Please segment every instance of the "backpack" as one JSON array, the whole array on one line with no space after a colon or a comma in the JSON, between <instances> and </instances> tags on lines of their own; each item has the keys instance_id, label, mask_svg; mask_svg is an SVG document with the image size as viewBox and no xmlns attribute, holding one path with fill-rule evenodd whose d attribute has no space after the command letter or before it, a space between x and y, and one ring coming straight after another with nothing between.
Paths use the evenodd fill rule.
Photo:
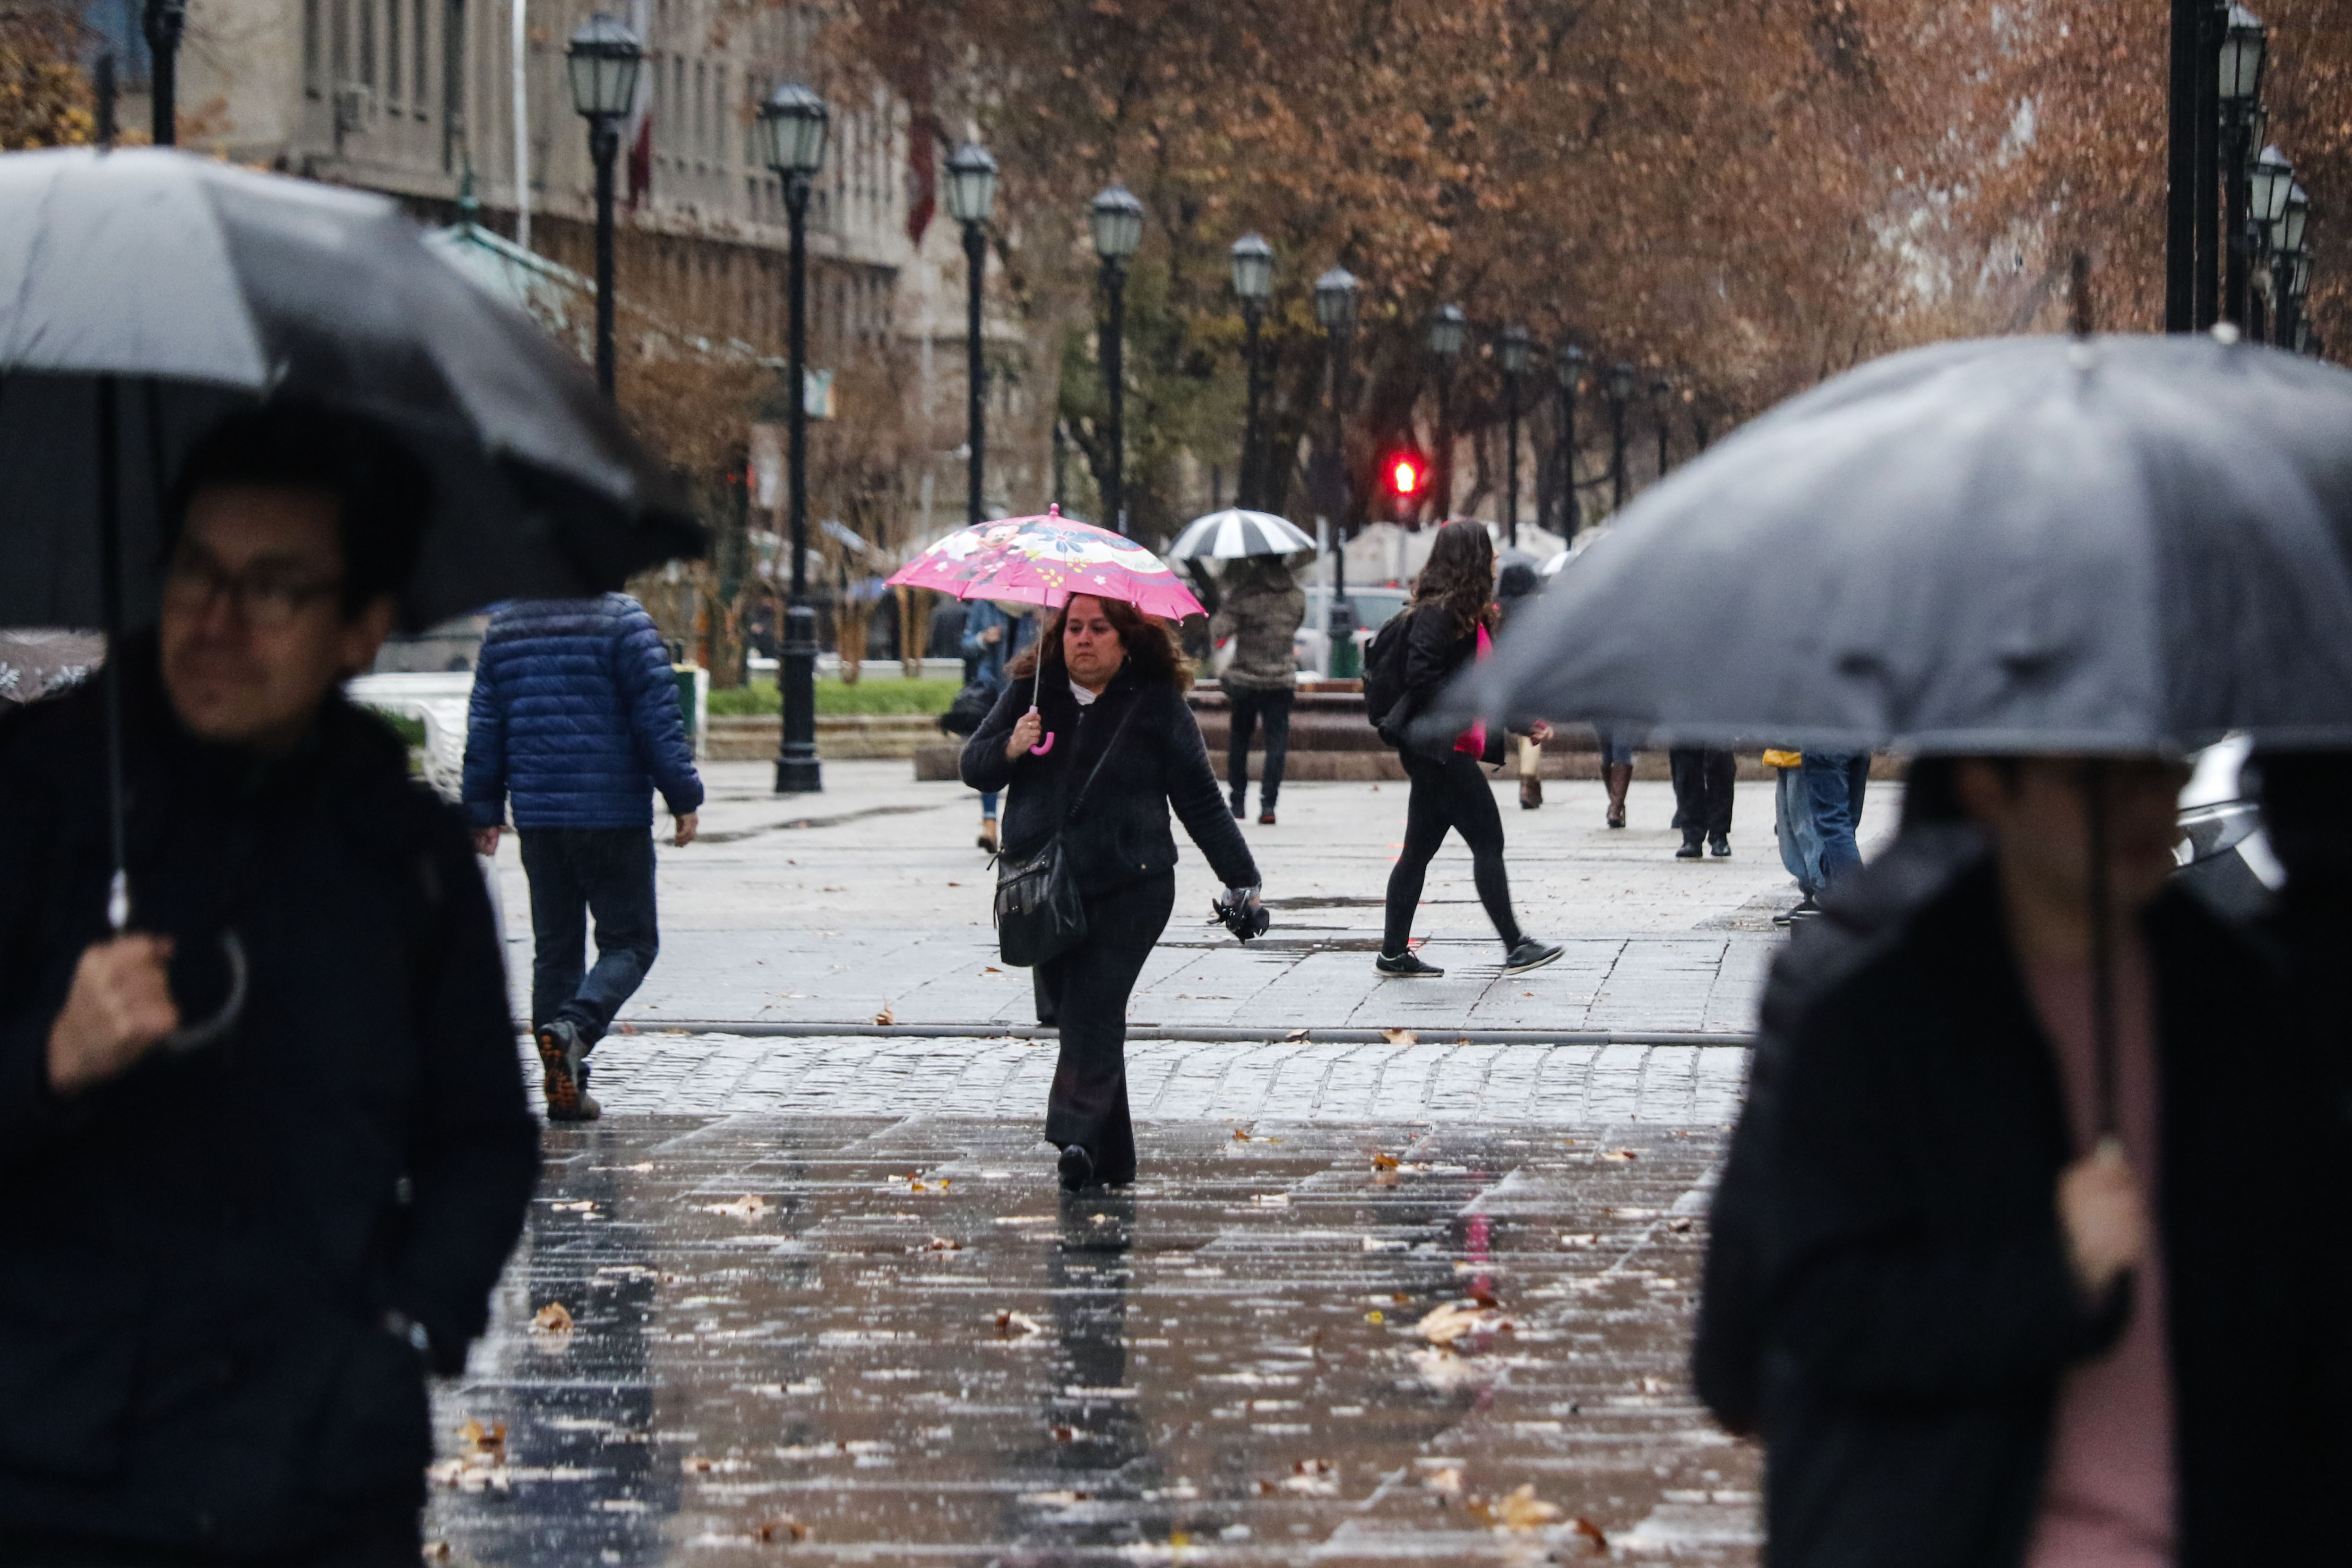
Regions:
<instances>
[{"instance_id":1,"label":"backpack","mask_svg":"<svg viewBox=\"0 0 2352 1568\"><path fill-rule=\"evenodd\" d=\"M1368 647L1363 665L1362 684L1366 718L1372 727L1386 733L1384 726L1403 698L1407 641L1414 611L1408 609L1384 623Z\"/></svg>"}]
</instances>

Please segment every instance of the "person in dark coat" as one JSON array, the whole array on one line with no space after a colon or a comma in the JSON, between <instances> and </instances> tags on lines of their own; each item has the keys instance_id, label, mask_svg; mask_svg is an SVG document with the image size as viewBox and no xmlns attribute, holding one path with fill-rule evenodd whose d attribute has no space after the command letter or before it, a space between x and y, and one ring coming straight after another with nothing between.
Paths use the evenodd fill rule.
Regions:
<instances>
[{"instance_id":1,"label":"person in dark coat","mask_svg":"<svg viewBox=\"0 0 2352 1568\"><path fill-rule=\"evenodd\" d=\"M237 419L201 444L185 467L158 630L121 644L130 924L110 932L106 702L100 680L0 722L0 1563L73 1564L413 1565L430 1441L425 1374L459 1371L527 1209L538 1166L491 911L460 815L408 776L406 746L335 688L372 662L415 561L425 478L401 452L337 418L281 409ZM232 936L248 973L242 1011L229 1012ZM182 1047L180 1031L226 1016L217 1037Z\"/></svg>"},{"instance_id":2,"label":"person in dark coat","mask_svg":"<svg viewBox=\"0 0 2352 1568\"><path fill-rule=\"evenodd\" d=\"M1040 619L1034 611L1013 616L991 600L969 601L960 646L966 661L968 685L976 681L1000 696L1007 683L1009 663L1035 641ZM982 815L976 847L993 854L999 849L999 792L982 791L981 800Z\"/></svg>"},{"instance_id":3,"label":"person in dark coat","mask_svg":"<svg viewBox=\"0 0 2352 1568\"><path fill-rule=\"evenodd\" d=\"M2339 1527L2326 1516L2343 1482L2341 1306L2328 1292L2330 1216L2344 1211L2307 1042L2285 1024L2274 959L2168 878L2179 769L2154 762L1972 758L1915 764L1902 837L1885 855L1822 896L1822 917L1800 928L1768 984L1748 1099L1714 1205L1693 1372L1698 1393L1730 1427L1759 1432L1767 1447L1767 1564L1993 1568L2316 1562L2341 1555ZM2084 805L2091 788L2105 791L2115 921L2113 1100L2101 1091Z\"/></svg>"},{"instance_id":4,"label":"person in dark coat","mask_svg":"<svg viewBox=\"0 0 2352 1568\"><path fill-rule=\"evenodd\" d=\"M1059 1058L1044 1136L1060 1148L1059 1176L1065 1190L1131 1182L1137 1169L1123 1059L1128 998L1172 910L1177 849L1169 826L1171 808L1224 886L1227 905L1256 905L1259 869L1220 796L1201 731L1183 698L1191 678L1169 629L1124 601L1077 595L1053 619L1036 646L1014 661L1007 688L961 754L961 777L973 789L1011 791L1004 816L1004 854L1013 860L1035 855L1059 831L1066 862L1084 901L1088 931L1078 946L1036 971L1041 1004L1060 1027Z\"/></svg>"},{"instance_id":5,"label":"person in dark coat","mask_svg":"<svg viewBox=\"0 0 2352 1568\"><path fill-rule=\"evenodd\" d=\"M530 887L533 933L532 1026L543 1071L543 1095L551 1121L593 1121L601 1109L589 1092L587 1056L644 980L658 952L651 797L657 787L674 817L673 846L692 842L704 794L680 710L677 683L656 626L636 599L617 591L595 598L514 602L498 606L486 631L472 687L462 792L480 854L494 857L509 801ZM592 914L598 956L592 969L583 960Z\"/></svg>"},{"instance_id":6,"label":"person in dark coat","mask_svg":"<svg viewBox=\"0 0 2352 1568\"><path fill-rule=\"evenodd\" d=\"M1682 831L1683 839L1675 855L1677 858L1696 859L1710 852L1717 857L1729 857L1731 850L1728 835L1732 825L1737 764L1735 754L1727 750L1693 747L1669 748L1669 768L1677 808L1672 825Z\"/></svg>"},{"instance_id":7,"label":"person in dark coat","mask_svg":"<svg viewBox=\"0 0 2352 1568\"><path fill-rule=\"evenodd\" d=\"M1521 559L1503 565L1497 574L1495 596L1500 619L1506 624L1517 616L1523 606L1532 602L1541 590L1542 581L1535 566ZM1531 733L1516 735L1519 803L1523 810L1540 808L1543 797L1540 772L1542 742Z\"/></svg>"},{"instance_id":8,"label":"person in dark coat","mask_svg":"<svg viewBox=\"0 0 2352 1568\"><path fill-rule=\"evenodd\" d=\"M1282 556L1259 556L1236 559L1224 568L1221 600L1210 623L1210 636L1218 642L1233 641L1234 658L1218 679L1228 701L1230 719L1227 778L1234 817L1246 818L1247 758L1254 731L1263 721L1265 742L1259 824L1273 826L1286 760L1287 740L1297 685L1295 637L1306 613L1306 596Z\"/></svg>"},{"instance_id":9,"label":"person in dark coat","mask_svg":"<svg viewBox=\"0 0 2352 1568\"><path fill-rule=\"evenodd\" d=\"M1459 670L1489 645L1497 613L1494 603L1495 561L1492 539L1479 521L1457 521L1440 529L1406 614L1400 696L1380 721L1381 737L1397 749L1411 784L1403 844L1387 886L1384 937L1375 965L1383 975L1435 978L1444 971L1422 960L1410 946L1411 925L1424 886L1426 868L1449 831L1458 832L1473 854L1474 885L1505 949L1504 973L1517 974L1550 963L1563 950L1524 934L1511 907L1500 816L1482 764L1499 765L1504 759L1504 736L1477 724L1455 738L1416 739L1413 723ZM1538 741L1549 735L1548 724L1531 727Z\"/></svg>"}]
</instances>

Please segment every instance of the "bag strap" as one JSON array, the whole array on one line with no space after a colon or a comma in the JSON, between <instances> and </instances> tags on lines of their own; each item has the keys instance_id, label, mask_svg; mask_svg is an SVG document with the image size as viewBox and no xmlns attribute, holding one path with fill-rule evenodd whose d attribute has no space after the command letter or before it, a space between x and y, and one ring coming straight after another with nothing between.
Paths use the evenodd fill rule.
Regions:
<instances>
[{"instance_id":1,"label":"bag strap","mask_svg":"<svg viewBox=\"0 0 2352 1568\"><path fill-rule=\"evenodd\" d=\"M1078 793L1063 813L1063 822L1066 824L1076 819L1092 787L1145 695L1139 690L1130 701Z\"/></svg>"}]
</instances>

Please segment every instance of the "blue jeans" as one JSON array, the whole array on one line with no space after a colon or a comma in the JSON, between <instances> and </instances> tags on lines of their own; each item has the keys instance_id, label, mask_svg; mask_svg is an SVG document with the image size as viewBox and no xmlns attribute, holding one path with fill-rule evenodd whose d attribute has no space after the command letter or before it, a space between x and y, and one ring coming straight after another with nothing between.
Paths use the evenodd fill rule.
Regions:
<instances>
[{"instance_id":1,"label":"blue jeans","mask_svg":"<svg viewBox=\"0 0 2352 1568\"><path fill-rule=\"evenodd\" d=\"M1775 825L1782 861L1804 898L1811 900L1822 889L1822 842L1804 772L1799 768L1778 769Z\"/></svg>"},{"instance_id":2,"label":"blue jeans","mask_svg":"<svg viewBox=\"0 0 2352 1568\"><path fill-rule=\"evenodd\" d=\"M603 1037L617 1010L641 984L658 952L653 849L650 827L520 829L521 858L529 882L533 931L532 1022L534 1029L559 1019L570 1020L590 1045ZM588 920L593 913L597 956L593 969L583 964Z\"/></svg>"},{"instance_id":3,"label":"blue jeans","mask_svg":"<svg viewBox=\"0 0 2352 1568\"><path fill-rule=\"evenodd\" d=\"M1830 887L1862 866L1856 835L1864 803L1871 757L1867 752L1817 752L1808 749L1803 754L1802 773L1821 844L1820 863L1822 886Z\"/></svg>"}]
</instances>

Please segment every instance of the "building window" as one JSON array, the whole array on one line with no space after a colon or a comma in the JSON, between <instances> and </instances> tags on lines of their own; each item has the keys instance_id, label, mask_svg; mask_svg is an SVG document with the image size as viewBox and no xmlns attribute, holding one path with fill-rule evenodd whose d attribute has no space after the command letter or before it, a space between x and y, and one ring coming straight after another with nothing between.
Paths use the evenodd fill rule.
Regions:
<instances>
[{"instance_id":1,"label":"building window","mask_svg":"<svg viewBox=\"0 0 2352 1568\"><path fill-rule=\"evenodd\" d=\"M414 72L412 82L414 111L420 121L427 118L427 89L430 58L428 27L430 0L413 0L413 26Z\"/></svg>"},{"instance_id":2,"label":"building window","mask_svg":"<svg viewBox=\"0 0 2352 1568\"><path fill-rule=\"evenodd\" d=\"M402 27L403 19L401 0L386 0L385 81L385 96L388 103L396 104L404 98L404 55Z\"/></svg>"},{"instance_id":3,"label":"building window","mask_svg":"<svg viewBox=\"0 0 2352 1568\"><path fill-rule=\"evenodd\" d=\"M378 85L377 63L376 7L373 0L360 0L359 14L359 80L373 91Z\"/></svg>"},{"instance_id":4,"label":"building window","mask_svg":"<svg viewBox=\"0 0 2352 1568\"><path fill-rule=\"evenodd\" d=\"M443 0L442 73L443 137L443 165L446 174L457 172L458 143L467 132L465 111L465 44L466 24L465 0Z\"/></svg>"},{"instance_id":5,"label":"building window","mask_svg":"<svg viewBox=\"0 0 2352 1568\"><path fill-rule=\"evenodd\" d=\"M331 0L331 5L330 65L331 75L330 89L339 89L351 76L350 16L352 0Z\"/></svg>"},{"instance_id":6,"label":"building window","mask_svg":"<svg viewBox=\"0 0 2352 1568\"><path fill-rule=\"evenodd\" d=\"M312 100L322 96L322 53L320 0L303 0L302 23L303 75L305 95Z\"/></svg>"},{"instance_id":7,"label":"building window","mask_svg":"<svg viewBox=\"0 0 2352 1568\"><path fill-rule=\"evenodd\" d=\"M708 100L709 76L706 64L698 60L695 65L694 79L692 149L698 168L706 168L709 157L707 103Z\"/></svg>"}]
</instances>

